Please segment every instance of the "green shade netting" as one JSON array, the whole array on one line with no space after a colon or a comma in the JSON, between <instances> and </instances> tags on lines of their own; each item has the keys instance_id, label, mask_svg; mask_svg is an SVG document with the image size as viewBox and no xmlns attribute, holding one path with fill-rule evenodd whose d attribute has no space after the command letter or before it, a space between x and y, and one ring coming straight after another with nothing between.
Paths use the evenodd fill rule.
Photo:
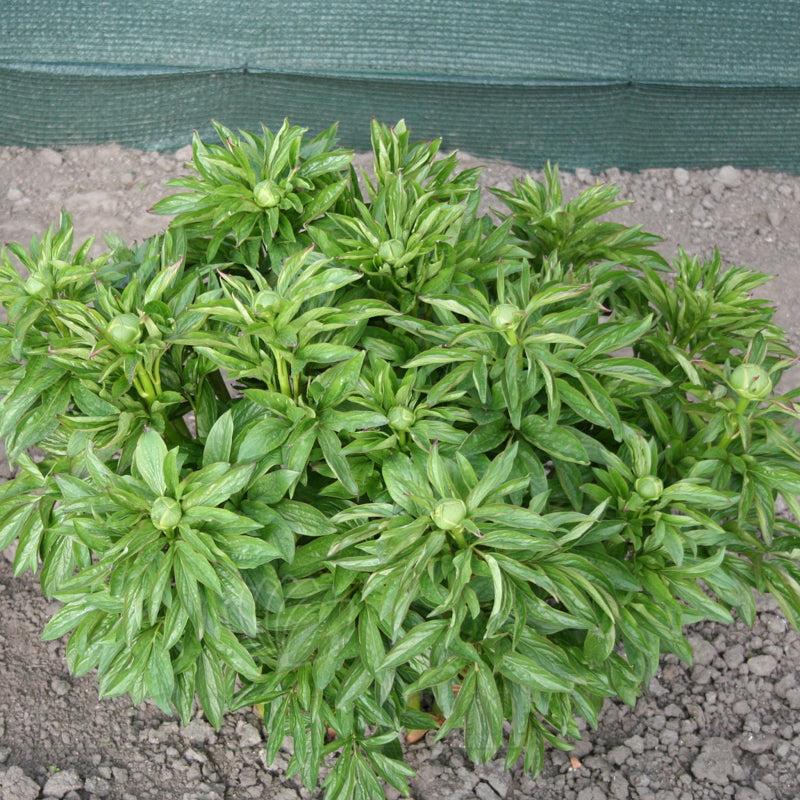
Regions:
<instances>
[{"instance_id":1,"label":"green shade netting","mask_svg":"<svg viewBox=\"0 0 800 800\"><path fill-rule=\"evenodd\" d=\"M221 0L214 2L34 0L26 3L0 2L0 145L61 146L109 141L149 149L173 149L187 143L193 128L210 137L212 117L233 128L277 127L285 117L314 131L339 121L342 143L359 149L368 146L369 119L406 119L416 138L444 137L445 146L535 167L549 158L568 168L737 165L799 172L800 161L800 2L609 0L605 2L476 2L472 0L385 2Z\"/></svg>"}]
</instances>

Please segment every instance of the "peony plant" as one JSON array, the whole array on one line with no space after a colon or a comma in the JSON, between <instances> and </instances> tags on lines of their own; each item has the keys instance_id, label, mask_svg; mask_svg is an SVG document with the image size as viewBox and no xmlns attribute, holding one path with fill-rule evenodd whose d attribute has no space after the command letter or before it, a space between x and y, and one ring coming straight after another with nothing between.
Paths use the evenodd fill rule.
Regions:
<instances>
[{"instance_id":1,"label":"peony plant","mask_svg":"<svg viewBox=\"0 0 800 800\"><path fill-rule=\"evenodd\" d=\"M750 295L767 276L679 252L670 264L653 249L658 237L600 218L619 205L616 187L598 184L566 202L554 167L494 193L496 212L482 214L476 170L459 170L456 154L440 157L439 142L413 143L403 122L392 128L373 122L374 171L358 175L330 129L313 138L290 124L257 135L216 126L221 144L193 143L193 173L153 209L173 218L162 234L131 246L111 236L106 253L90 258L91 240L74 251L69 216L26 248L11 243L2 250L0 298L9 320L0 327L0 433L16 475L0 487L0 549L15 543L14 572L39 571L43 593L63 603L43 631L47 640L69 635L66 660L76 676L96 669L101 695L147 699L188 722L198 706L216 727L228 711L255 705L263 714L269 761L289 735L294 753L288 769L312 789L322 780L328 799L383 798L387 783L408 794L402 738L463 729L469 758L483 762L504 748L506 763L540 771L548 745L569 749L580 715L594 726L606 697L634 703L666 652L691 660L684 627L701 619L754 621L756 593L772 593L794 627L800 626L800 528L774 511L778 497L800 519L796 391L776 393L781 373L796 360L767 303Z\"/></svg>"}]
</instances>

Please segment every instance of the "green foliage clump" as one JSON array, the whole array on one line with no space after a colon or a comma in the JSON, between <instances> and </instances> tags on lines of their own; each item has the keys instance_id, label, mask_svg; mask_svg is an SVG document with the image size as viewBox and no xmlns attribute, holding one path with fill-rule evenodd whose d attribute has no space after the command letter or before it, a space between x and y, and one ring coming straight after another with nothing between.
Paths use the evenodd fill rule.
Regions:
<instances>
[{"instance_id":1,"label":"green foliage clump","mask_svg":"<svg viewBox=\"0 0 800 800\"><path fill-rule=\"evenodd\" d=\"M70 633L66 659L75 675L97 668L101 694L146 699L188 721L197 701L216 727L227 711L253 705L262 708L271 760L287 734L295 744L289 771L313 788L324 770L328 798L383 798L382 780L406 793L410 769L401 762L401 729L463 729L470 758L484 762L505 746L507 762L540 771L547 744L565 748L578 733L576 714L595 725L605 697L633 704L665 653L692 658L683 627L699 620L755 619L754 593L772 593L794 626L800 625L800 528L774 513L779 495L800 518L796 392L776 397L773 388L794 357L766 302L750 297L766 276L680 253L671 266L653 249L658 237L598 218L619 205L613 186L597 185L565 202L555 168L494 194L505 210L483 215L475 170L459 171L456 156L438 157L439 143L411 143L406 127L373 124L374 173L358 175L331 129L312 139L290 125L258 136L217 127L221 145L193 144L194 177L172 182L184 191L157 203L156 212L176 216L164 233L132 247L110 238L108 252L92 260L89 241L74 252L68 216L27 249L12 243L2 250L0 296L9 320L0 327L0 433L17 475L0 488L0 549L18 539L13 572L40 571L42 591L63 604L44 630L48 640Z\"/></svg>"}]
</instances>

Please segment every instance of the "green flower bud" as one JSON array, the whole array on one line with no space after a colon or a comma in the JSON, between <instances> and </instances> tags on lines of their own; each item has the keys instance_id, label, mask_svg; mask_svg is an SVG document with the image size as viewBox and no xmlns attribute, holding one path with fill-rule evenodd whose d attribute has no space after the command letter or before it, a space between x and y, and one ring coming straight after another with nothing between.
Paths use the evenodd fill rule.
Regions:
<instances>
[{"instance_id":1,"label":"green flower bud","mask_svg":"<svg viewBox=\"0 0 800 800\"><path fill-rule=\"evenodd\" d=\"M771 379L765 369L757 364L746 363L738 366L733 372L729 380L729 385L739 396L748 400L761 400L765 398L772 392L773 386Z\"/></svg>"},{"instance_id":2,"label":"green flower bud","mask_svg":"<svg viewBox=\"0 0 800 800\"><path fill-rule=\"evenodd\" d=\"M405 247L401 241L397 239L390 239L381 243L378 249L378 257L383 263L394 264L401 259L405 252Z\"/></svg>"},{"instance_id":3,"label":"green flower bud","mask_svg":"<svg viewBox=\"0 0 800 800\"><path fill-rule=\"evenodd\" d=\"M401 406L393 406L388 413L389 424L392 429L396 431L408 431L413 425L415 421L415 414L408 408Z\"/></svg>"},{"instance_id":4,"label":"green flower bud","mask_svg":"<svg viewBox=\"0 0 800 800\"><path fill-rule=\"evenodd\" d=\"M491 313L491 320L492 324L496 330L504 330L516 328L524 313L516 306L506 303L502 303L493 309Z\"/></svg>"},{"instance_id":5,"label":"green flower bud","mask_svg":"<svg viewBox=\"0 0 800 800\"><path fill-rule=\"evenodd\" d=\"M466 506L462 500L452 498L441 501L434 510L431 517L435 525L442 530L454 530L463 528L462 523L467 514Z\"/></svg>"},{"instance_id":6,"label":"green flower bud","mask_svg":"<svg viewBox=\"0 0 800 800\"><path fill-rule=\"evenodd\" d=\"M281 298L279 296L276 292L270 289L263 289L256 294L255 301L255 308L259 311L270 309L278 311Z\"/></svg>"},{"instance_id":7,"label":"green flower bud","mask_svg":"<svg viewBox=\"0 0 800 800\"><path fill-rule=\"evenodd\" d=\"M50 283L37 276L30 276L25 283L25 289L28 295L38 297L44 299L52 297L52 291Z\"/></svg>"},{"instance_id":8,"label":"green flower bud","mask_svg":"<svg viewBox=\"0 0 800 800\"><path fill-rule=\"evenodd\" d=\"M634 487L636 492L642 499L650 501L658 500L663 492L663 483L661 479L656 476L648 475L637 478Z\"/></svg>"},{"instance_id":9,"label":"green flower bud","mask_svg":"<svg viewBox=\"0 0 800 800\"><path fill-rule=\"evenodd\" d=\"M151 511L151 521L156 528L163 531L168 531L173 529L178 525L182 518L182 510L178 501L173 498L165 496L159 496L154 502Z\"/></svg>"},{"instance_id":10,"label":"green flower bud","mask_svg":"<svg viewBox=\"0 0 800 800\"><path fill-rule=\"evenodd\" d=\"M126 313L115 316L109 323L106 328L105 333L106 338L113 344L123 348L130 348L140 340L141 336L141 330L140 319L136 314Z\"/></svg>"},{"instance_id":11,"label":"green flower bud","mask_svg":"<svg viewBox=\"0 0 800 800\"><path fill-rule=\"evenodd\" d=\"M263 208L271 208L277 206L280 202L282 198L282 194L278 186L272 180L265 180L257 183L253 190L253 194L256 204Z\"/></svg>"}]
</instances>

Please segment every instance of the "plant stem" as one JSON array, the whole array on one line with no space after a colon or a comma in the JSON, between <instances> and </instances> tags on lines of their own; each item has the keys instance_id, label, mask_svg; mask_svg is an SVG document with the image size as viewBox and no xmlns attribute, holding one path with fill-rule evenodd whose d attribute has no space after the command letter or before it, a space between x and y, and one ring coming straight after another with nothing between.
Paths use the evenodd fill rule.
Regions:
<instances>
[{"instance_id":1,"label":"plant stem","mask_svg":"<svg viewBox=\"0 0 800 800\"><path fill-rule=\"evenodd\" d=\"M459 546L459 548L463 550L467 548L467 542L463 534L463 529L456 528L449 531Z\"/></svg>"},{"instance_id":2,"label":"plant stem","mask_svg":"<svg viewBox=\"0 0 800 800\"><path fill-rule=\"evenodd\" d=\"M737 419L740 416L746 411L750 401L746 398L741 396L738 399L737 404L734 410L734 415ZM719 447L726 448L733 438L733 434L727 432L723 437L719 444ZM736 426L738 429L738 424Z\"/></svg>"},{"instance_id":3,"label":"plant stem","mask_svg":"<svg viewBox=\"0 0 800 800\"><path fill-rule=\"evenodd\" d=\"M157 399L158 393L149 374L141 362L136 365L134 377L134 385L137 391L145 402L149 410L153 402Z\"/></svg>"},{"instance_id":4,"label":"plant stem","mask_svg":"<svg viewBox=\"0 0 800 800\"><path fill-rule=\"evenodd\" d=\"M136 371L142 386L147 394L148 398L151 402L155 400L157 396L157 390L149 374L141 363L137 365Z\"/></svg>"},{"instance_id":5,"label":"plant stem","mask_svg":"<svg viewBox=\"0 0 800 800\"><path fill-rule=\"evenodd\" d=\"M275 353L278 377L281 393L289 397L293 397L293 395L287 367L285 360L280 355Z\"/></svg>"},{"instance_id":6,"label":"plant stem","mask_svg":"<svg viewBox=\"0 0 800 800\"><path fill-rule=\"evenodd\" d=\"M735 409L735 414L739 415L743 414L746 410L748 406L750 401L745 397L740 396Z\"/></svg>"}]
</instances>

